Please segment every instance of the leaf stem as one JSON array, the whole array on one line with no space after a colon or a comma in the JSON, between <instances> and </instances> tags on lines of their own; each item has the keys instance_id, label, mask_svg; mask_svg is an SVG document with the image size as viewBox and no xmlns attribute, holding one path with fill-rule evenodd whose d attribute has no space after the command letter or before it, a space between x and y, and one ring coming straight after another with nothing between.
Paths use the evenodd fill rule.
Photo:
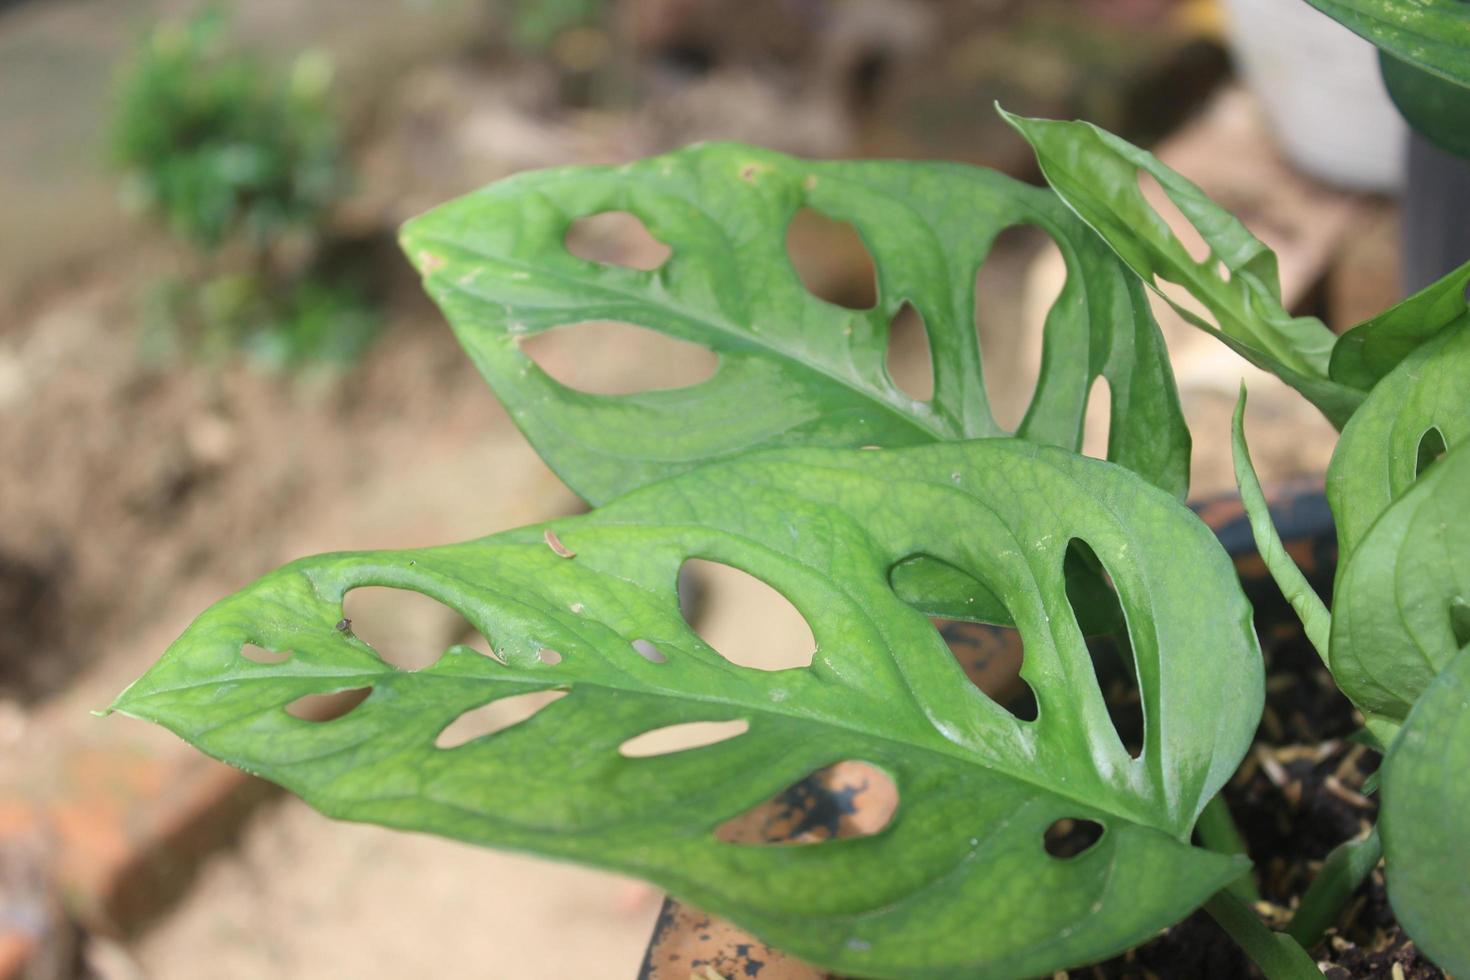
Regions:
<instances>
[{"instance_id":1,"label":"leaf stem","mask_svg":"<svg viewBox=\"0 0 1470 980\"><path fill-rule=\"evenodd\" d=\"M1272 931L1263 924L1252 909L1227 890L1221 890L1205 903L1204 908L1247 954L1263 972L1268 980L1321 980L1322 973L1304 949L1290 936Z\"/></svg>"},{"instance_id":2,"label":"leaf stem","mask_svg":"<svg viewBox=\"0 0 1470 980\"><path fill-rule=\"evenodd\" d=\"M1222 853L1249 856L1247 846L1234 821L1223 796L1218 793L1207 802L1194 828L1200 840L1207 848ZM1261 899L1252 876L1246 872L1229 885L1226 890L1245 902L1253 903Z\"/></svg>"},{"instance_id":3,"label":"leaf stem","mask_svg":"<svg viewBox=\"0 0 1470 980\"><path fill-rule=\"evenodd\" d=\"M1287 928L1286 932L1304 948L1315 946L1329 927L1336 921L1343 907L1382 857L1382 846L1376 825L1366 837L1345 842L1337 846L1329 855L1307 891Z\"/></svg>"},{"instance_id":4,"label":"leaf stem","mask_svg":"<svg viewBox=\"0 0 1470 980\"><path fill-rule=\"evenodd\" d=\"M1232 425L1232 445L1235 476L1242 500L1261 558L1278 586L1303 623L1304 631L1324 664L1328 665L1328 644L1332 620L1329 611L1286 550L1269 514L1269 509L1251 461L1243 430L1243 419L1246 402L1246 389L1242 382Z\"/></svg>"}]
</instances>

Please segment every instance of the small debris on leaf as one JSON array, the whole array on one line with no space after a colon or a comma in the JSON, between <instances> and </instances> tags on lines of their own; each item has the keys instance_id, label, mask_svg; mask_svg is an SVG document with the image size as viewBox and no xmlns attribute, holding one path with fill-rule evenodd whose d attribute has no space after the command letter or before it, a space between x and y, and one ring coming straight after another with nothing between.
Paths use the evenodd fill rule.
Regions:
<instances>
[{"instance_id":1,"label":"small debris on leaf","mask_svg":"<svg viewBox=\"0 0 1470 980\"><path fill-rule=\"evenodd\" d=\"M554 531L548 529L544 531L544 540L554 553L563 558L575 558L576 552L571 550L564 545Z\"/></svg>"}]
</instances>

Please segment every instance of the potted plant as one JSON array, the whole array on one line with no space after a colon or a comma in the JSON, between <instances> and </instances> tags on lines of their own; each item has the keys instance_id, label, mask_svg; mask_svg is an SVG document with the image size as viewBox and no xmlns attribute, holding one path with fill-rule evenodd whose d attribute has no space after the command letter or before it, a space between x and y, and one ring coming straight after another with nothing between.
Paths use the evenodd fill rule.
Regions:
<instances>
[{"instance_id":1,"label":"potted plant","mask_svg":"<svg viewBox=\"0 0 1470 980\"><path fill-rule=\"evenodd\" d=\"M327 814L543 854L643 876L806 960L856 977L1033 976L1097 961L1136 945L1203 905L1272 979L1319 975L1307 951L1383 851L1392 906L1410 935L1441 968L1468 971L1464 766L1470 755L1470 575L1462 516L1470 480L1470 320L1464 292L1470 265L1342 336L1281 308L1273 255L1237 222L1147 153L1089 125L1007 117L1035 149L1050 190L963 165L806 161L734 144L705 145L621 167L576 167L519 175L409 222L401 241L472 358L546 461L596 510L439 549L325 555L292 563L210 608L112 707L170 728L209 754L284 785ZM1190 439L1143 287L1163 279L1189 290L1209 315L1184 315L1298 390L1343 432L1327 487L1342 551L1330 614L1280 548L1252 474L1237 413L1237 474L1262 555L1339 685L1363 713L1362 740L1384 754L1381 827L1335 852L1282 932L1252 911L1251 862L1219 796L1248 749L1264 704L1263 664L1248 601L1226 551L1184 503ZM1041 377L1020 427L1006 433L989 410L972 323L974 272L1001 229L1035 224L1059 243L1069 278L1046 322ZM593 396L558 385L520 350L519 340L558 326L614 318L712 349L720 368L700 385L624 396ZM727 563L769 583L803 613L817 642L810 667L766 672L733 664L699 638L680 612L676 581L689 558ZM899 798L890 820L864 836L794 847L727 839L720 828L818 769L860 761L887 775ZM366 585L414 590L454 608L491 641L489 655L460 644L413 672L383 661L342 615L344 593ZM810 295L783 250L786 224L801 205L856 224L878 267L878 304L851 311ZM1015 628L1035 714L982 693L958 665L930 617ZM573 219L629 210L673 253L660 268L640 270L579 260L563 244ZM933 355L934 397L920 402L898 388L883 365L891 320L907 305L921 316ZM1108 636L1139 696L1141 732L1115 725L1089 636ZM1212 249L1195 262L1138 191L1138 171L1151 173ZM1079 456L1088 391L1105 377L1112 408L1106 461ZM542 702L530 719L463 742L461 719L533 694ZM708 745L649 756L644 735L693 725ZM350 691L358 696L331 721L298 709L312 697Z\"/></svg>"}]
</instances>

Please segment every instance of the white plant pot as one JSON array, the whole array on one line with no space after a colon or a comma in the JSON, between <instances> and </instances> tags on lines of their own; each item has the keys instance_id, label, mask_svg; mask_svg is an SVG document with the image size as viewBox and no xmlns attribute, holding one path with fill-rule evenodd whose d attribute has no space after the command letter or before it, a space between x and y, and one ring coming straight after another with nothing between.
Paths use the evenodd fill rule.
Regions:
<instances>
[{"instance_id":1,"label":"white plant pot","mask_svg":"<svg viewBox=\"0 0 1470 980\"><path fill-rule=\"evenodd\" d=\"M1374 47L1301 0L1225 0L1233 49L1246 84L1264 107L1271 127L1289 159L1302 170L1326 181L1357 189L1391 192L1402 187L1404 146L1408 129L1383 88Z\"/></svg>"}]
</instances>

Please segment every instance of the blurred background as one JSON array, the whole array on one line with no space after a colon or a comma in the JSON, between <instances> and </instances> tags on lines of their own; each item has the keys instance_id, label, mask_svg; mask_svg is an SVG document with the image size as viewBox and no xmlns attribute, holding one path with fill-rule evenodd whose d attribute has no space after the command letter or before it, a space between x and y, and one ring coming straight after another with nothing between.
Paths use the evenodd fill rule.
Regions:
<instances>
[{"instance_id":1,"label":"blurred background","mask_svg":"<svg viewBox=\"0 0 1470 980\"><path fill-rule=\"evenodd\" d=\"M1149 148L1202 187L1280 253L1286 302L1342 330L1400 298L1400 204L1405 132L1383 93L1371 49L1303 4L1276 0L394 0L273 0L204 4L175 0L0 0L0 978L633 977L662 898L653 888L585 870L334 822L134 721L92 718L209 602L305 552L444 543L574 511L581 506L523 442L395 250L395 228L425 208L525 168L629 160L706 139L740 139L807 156L960 159L1039 181L1031 153L991 110L1091 120ZM1195 442L1194 494L1231 490L1227 423L1241 377L1251 384L1250 436L1266 482L1321 479L1334 435L1305 403L1160 309ZM1007 231L977 278L977 324L1001 420L1019 421L1039 367L1039 326L1065 275L1056 246L1032 228ZM608 327L540 336L528 349L556 379L611 394L690 383L710 373L710 356L646 331ZM699 628L719 649L741 645L774 660L811 651L773 593L710 573ZM804 210L787 234L792 261L813 292L837 302L872 303L872 263L852 227ZM356 631L381 650L430 659L466 630L443 606L361 589L348 600ZM657 265L663 248L630 216L605 215L573 226L568 248L599 261ZM898 329L889 363L896 380L923 389L927 348L913 325ZM1105 446L1105 420L1089 429L1090 452Z\"/></svg>"}]
</instances>

